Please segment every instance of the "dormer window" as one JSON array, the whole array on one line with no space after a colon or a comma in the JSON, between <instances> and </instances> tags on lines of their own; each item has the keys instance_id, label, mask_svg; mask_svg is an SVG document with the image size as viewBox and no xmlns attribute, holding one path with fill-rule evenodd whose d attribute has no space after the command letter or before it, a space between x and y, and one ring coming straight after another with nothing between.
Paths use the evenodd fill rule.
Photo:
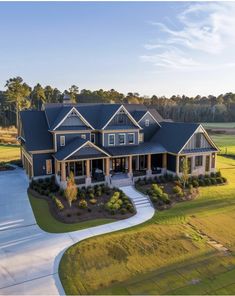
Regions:
<instances>
[{"instance_id":1,"label":"dormer window","mask_svg":"<svg viewBox=\"0 0 235 296\"><path fill-rule=\"evenodd\" d=\"M149 125L149 119L146 119L145 122L145 126L148 127Z\"/></svg>"},{"instance_id":2,"label":"dormer window","mask_svg":"<svg viewBox=\"0 0 235 296\"><path fill-rule=\"evenodd\" d=\"M94 143L95 143L95 134L91 134L91 142Z\"/></svg>"},{"instance_id":3,"label":"dormer window","mask_svg":"<svg viewBox=\"0 0 235 296\"><path fill-rule=\"evenodd\" d=\"M60 146L65 146L65 136L60 136Z\"/></svg>"}]
</instances>

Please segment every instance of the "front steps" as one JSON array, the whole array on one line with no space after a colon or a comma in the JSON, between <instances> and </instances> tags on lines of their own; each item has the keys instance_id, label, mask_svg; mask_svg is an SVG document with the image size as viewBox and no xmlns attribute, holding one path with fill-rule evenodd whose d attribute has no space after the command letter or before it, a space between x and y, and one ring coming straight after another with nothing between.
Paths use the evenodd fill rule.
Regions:
<instances>
[{"instance_id":1,"label":"front steps","mask_svg":"<svg viewBox=\"0 0 235 296\"><path fill-rule=\"evenodd\" d=\"M132 201L137 210L140 208L144 208L153 207L151 202L148 196L145 195L136 190L133 186L125 186L121 188L121 189Z\"/></svg>"}]
</instances>

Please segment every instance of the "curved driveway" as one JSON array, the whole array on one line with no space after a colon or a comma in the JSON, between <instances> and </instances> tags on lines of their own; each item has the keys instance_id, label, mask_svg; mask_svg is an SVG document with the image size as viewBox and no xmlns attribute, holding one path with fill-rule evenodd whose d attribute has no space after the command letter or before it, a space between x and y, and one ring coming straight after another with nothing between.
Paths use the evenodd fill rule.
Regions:
<instances>
[{"instance_id":1,"label":"curved driveway","mask_svg":"<svg viewBox=\"0 0 235 296\"><path fill-rule=\"evenodd\" d=\"M77 242L89 237L97 235L111 232L130 227L144 222L151 218L154 214L154 210L150 203L130 186L122 188L125 192L133 201L137 209L137 214L128 219L107 224L64 234L53 234L45 232L39 228L36 222L28 199L27 192L28 181L22 169L17 168L15 171L0 172L0 295L63 295L64 291L59 279L58 272L58 268L60 260L65 250L70 246Z\"/></svg>"}]
</instances>

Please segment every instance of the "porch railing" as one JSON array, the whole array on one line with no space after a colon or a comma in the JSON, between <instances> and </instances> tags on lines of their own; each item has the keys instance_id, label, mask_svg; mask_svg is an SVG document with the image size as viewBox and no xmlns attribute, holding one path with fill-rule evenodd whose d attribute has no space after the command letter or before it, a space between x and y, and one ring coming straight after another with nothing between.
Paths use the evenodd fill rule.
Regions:
<instances>
[{"instance_id":1,"label":"porch railing","mask_svg":"<svg viewBox=\"0 0 235 296\"><path fill-rule=\"evenodd\" d=\"M144 176L146 175L146 170L137 170L133 171L133 177Z\"/></svg>"}]
</instances>

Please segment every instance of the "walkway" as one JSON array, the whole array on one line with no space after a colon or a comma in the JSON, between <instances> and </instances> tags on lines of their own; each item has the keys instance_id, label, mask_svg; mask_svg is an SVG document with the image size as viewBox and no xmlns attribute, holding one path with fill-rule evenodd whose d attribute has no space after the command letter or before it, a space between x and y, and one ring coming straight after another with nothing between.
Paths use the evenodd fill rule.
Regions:
<instances>
[{"instance_id":1,"label":"walkway","mask_svg":"<svg viewBox=\"0 0 235 296\"><path fill-rule=\"evenodd\" d=\"M74 232L59 234L53 234L47 233L41 230L36 223L31 209L27 195L27 188L28 184L24 173L20 168L13 171L0 173L0 186L1 190L0 195L0 295L53 295L64 294L58 275L58 268L60 260L65 250L70 246L86 238L127 228L144 222L151 218L154 214L154 210L147 197L139 193L132 186L122 187L123 191L132 199L136 207L137 211L136 215L128 219Z\"/></svg>"}]
</instances>

